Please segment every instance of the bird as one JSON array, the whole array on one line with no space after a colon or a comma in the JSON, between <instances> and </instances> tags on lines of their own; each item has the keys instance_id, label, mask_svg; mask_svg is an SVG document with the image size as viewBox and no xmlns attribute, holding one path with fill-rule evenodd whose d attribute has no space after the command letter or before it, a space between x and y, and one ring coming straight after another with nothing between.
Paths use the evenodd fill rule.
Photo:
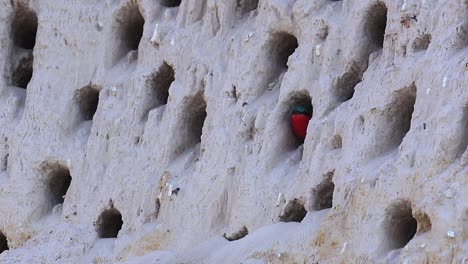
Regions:
<instances>
[{"instance_id":1,"label":"bird","mask_svg":"<svg viewBox=\"0 0 468 264\"><path fill-rule=\"evenodd\" d=\"M308 123L312 116L312 107L306 105L300 104L302 105L297 105L293 107L291 117L291 124L292 130L295 136L302 142L305 140L307 132Z\"/></svg>"}]
</instances>

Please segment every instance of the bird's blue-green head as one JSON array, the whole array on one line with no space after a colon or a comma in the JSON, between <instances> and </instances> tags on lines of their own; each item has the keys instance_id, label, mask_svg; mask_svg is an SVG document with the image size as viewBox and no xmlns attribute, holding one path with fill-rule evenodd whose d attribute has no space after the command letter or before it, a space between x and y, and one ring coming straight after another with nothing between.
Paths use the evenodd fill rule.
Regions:
<instances>
[{"instance_id":1,"label":"bird's blue-green head","mask_svg":"<svg viewBox=\"0 0 468 264\"><path fill-rule=\"evenodd\" d=\"M304 105L297 105L293 107L293 109L292 113L295 114L305 114L311 116L312 112L312 111L311 107Z\"/></svg>"}]
</instances>

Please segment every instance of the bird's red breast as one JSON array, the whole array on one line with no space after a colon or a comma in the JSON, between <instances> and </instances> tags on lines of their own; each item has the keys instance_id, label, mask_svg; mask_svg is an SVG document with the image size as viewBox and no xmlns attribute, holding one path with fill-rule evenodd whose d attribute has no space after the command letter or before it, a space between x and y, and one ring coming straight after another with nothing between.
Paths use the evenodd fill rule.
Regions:
<instances>
[{"instance_id":1,"label":"bird's red breast","mask_svg":"<svg viewBox=\"0 0 468 264\"><path fill-rule=\"evenodd\" d=\"M304 114L293 114L291 117L291 121L293 133L300 139L304 141L306 136L307 130L308 125L310 118L308 115Z\"/></svg>"}]
</instances>

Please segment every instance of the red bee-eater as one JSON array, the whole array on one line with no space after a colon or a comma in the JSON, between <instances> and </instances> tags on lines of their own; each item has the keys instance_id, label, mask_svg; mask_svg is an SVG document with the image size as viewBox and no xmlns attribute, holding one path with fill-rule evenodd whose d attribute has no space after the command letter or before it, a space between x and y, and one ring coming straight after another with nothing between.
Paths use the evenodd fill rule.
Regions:
<instances>
[{"instance_id":1,"label":"red bee-eater","mask_svg":"<svg viewBox=\"0 0 468 264\"><path fill-rule=\"evenodd\" d=\"M307 131L308 123L312 116L312 110L310 107L302 105L298 105L294 107L293 108L291 118L291 124L293 132L297 138L303 141L305 140Z\"/></svg>"}]
</instances>

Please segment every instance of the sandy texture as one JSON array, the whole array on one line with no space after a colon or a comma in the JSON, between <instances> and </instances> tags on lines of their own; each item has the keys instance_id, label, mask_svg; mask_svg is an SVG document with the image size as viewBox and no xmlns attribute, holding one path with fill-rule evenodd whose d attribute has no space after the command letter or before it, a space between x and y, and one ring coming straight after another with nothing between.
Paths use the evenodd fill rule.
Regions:
<instances>
[{"instance_id":1,"label":"sandy texture","mask_svg":"<svg viewBox=\"0 0 468 264\"><path fill-rule=\"evenodd\" d=\"M3 73L0 78L0 251L4 234L10 250L0 253L0 263L354 263L468 263L468 30L468 0L458 0L181 0L127 0L0 0L0 63ZM313 114L304 145L292 135L289 120L291 108L298 104L313 104Z\"/></svg>"}]
</instances>

